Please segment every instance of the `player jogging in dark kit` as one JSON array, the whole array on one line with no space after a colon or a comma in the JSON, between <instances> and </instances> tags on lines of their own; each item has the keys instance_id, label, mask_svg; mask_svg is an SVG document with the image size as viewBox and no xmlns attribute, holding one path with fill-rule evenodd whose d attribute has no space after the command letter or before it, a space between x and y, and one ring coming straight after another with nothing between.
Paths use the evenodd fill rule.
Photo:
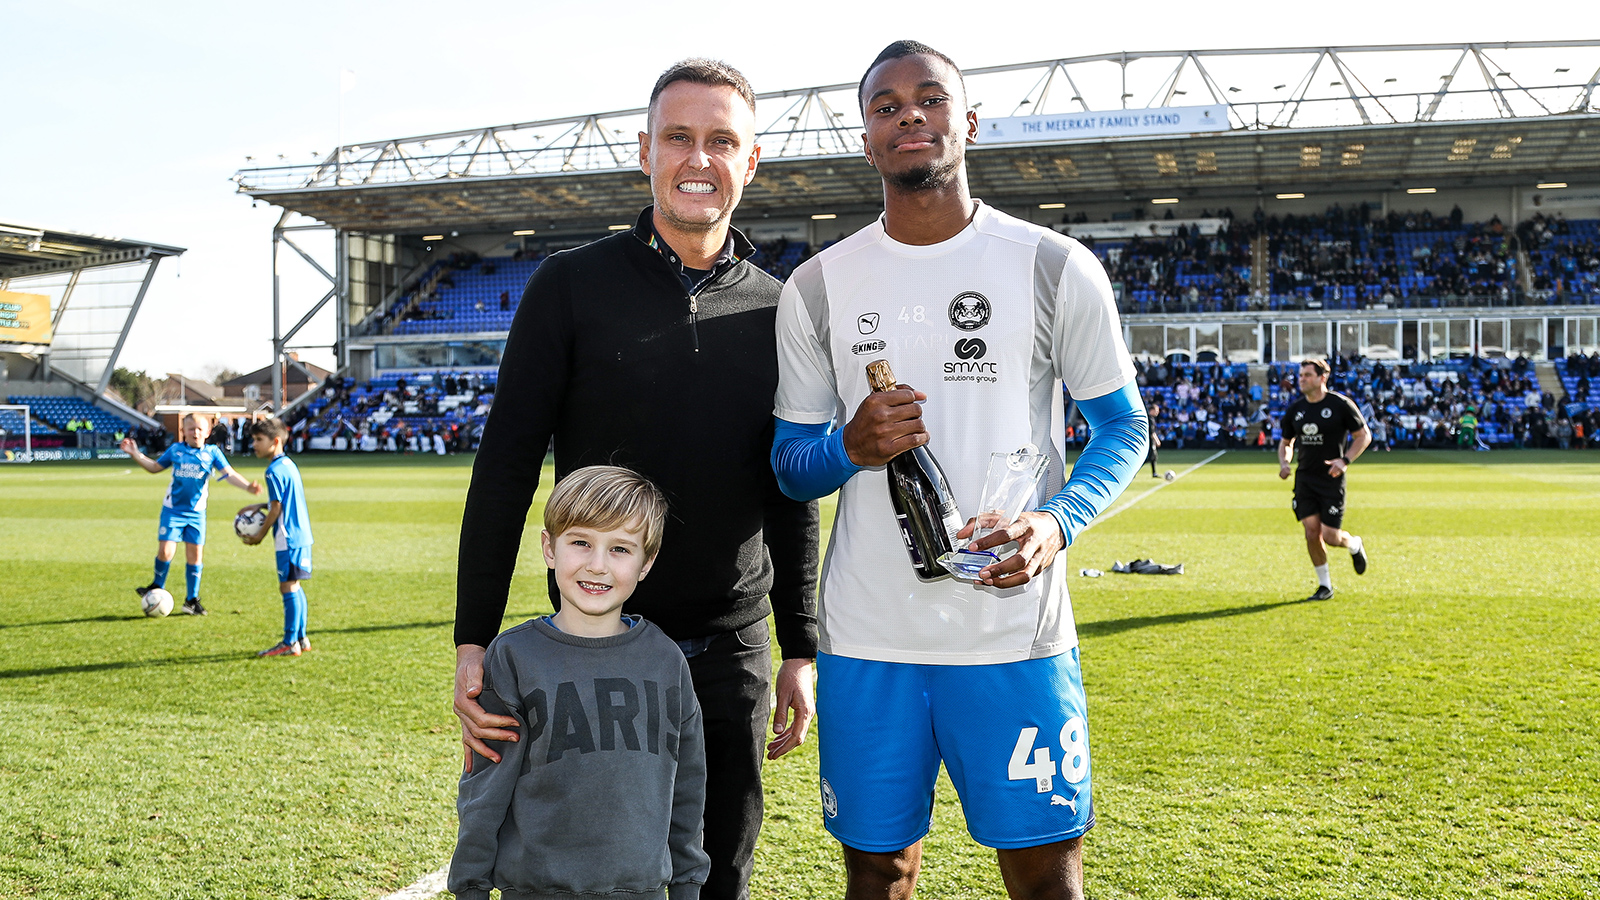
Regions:
<instances>
[{"instance_id":1,"label":"player jogging in dark kit","mask_svg":"<svg viewBox=\"0 0 1600 900\"><path fill-rule=\"evenodd\" d=\"M1309 357L1300 364L1299 385L1303 396L1288 407L1282 419L1282 437L1278 447L1279 479L1289 479L1291 458L1298 443L1299 463L1295 470L1292 508L1303 527L1308 551L1320 586L1307 600L1328 600L1334 595L1324 545L1348 548L1356 574L1363 574L1368 566L1362 539L1341 529L1345 506L1345 474L1349 466L1371 443L1371 433L1355 403L1347 396L1326 389L1330 369L1324 360Z\"/></svg>"}]
</instances>

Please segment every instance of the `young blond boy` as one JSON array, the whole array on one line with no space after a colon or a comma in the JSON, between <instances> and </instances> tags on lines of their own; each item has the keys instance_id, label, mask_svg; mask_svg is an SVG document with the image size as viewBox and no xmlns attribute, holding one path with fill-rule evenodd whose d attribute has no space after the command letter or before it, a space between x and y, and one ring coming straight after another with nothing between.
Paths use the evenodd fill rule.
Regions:
<instances>
[{"instance_id":1,"label":"young blond boy","mask_svg":"<svg viewBox=\"0 0 1600 900\"><path fill-rule=\"evenodd\" d=\"M460 782L458 845L451 864L448 888L462 900L488 900L491 887L518 898L616 897L697 900L711 864L701 845L705 766L701 717L687 663L677 645L653 624L622 613L622 606L653 565L664 529L666 502L657 487L630 470L605 465L576 470L556 486L545 508L542 548L560 594L559 611L505 631L487 647L481 703L489 711L517 719L519 742L488 742L502 756L498 764L475 754Z\"/></svg>"},{"instance_id":2,"label":"young blond boy","mask_svg":"<svg viewBox=\"0 0 1600 900\"><path fill-rule=\"evenodd\" d=\"M273 535L279 587L284 607L284 637L280 643L258 653L259 657L298 656L311 648L306 634L307 600L300 582L312 575L311 547L313 542L303 483L297 466L283 450L289 433L281 419L269 418L253 423L251 429L253 450L258 457L269 459L265 475L269 503L244 507L239 511L265 510L265 520L261 529L252 536L242 538L247 545L259 544L269 532Z\"/></svg>"},{"instance_id":3,"label":"young blond boy","mask_svg":"<svg viewBox=\"0 0 1600 900\"><path fill-rule=\"evenodd\" d=\"M141 467L154 475L172 467L172 480L162 505L153 578L149 584L134 589L141 598L152 589L163 588L179 541L185 544L186 597L181 610L188 615L206 615L199 594L203 565L202 560L205 537L208 478L213 471L220 473L218 478L258 496L264 491L259 483L245 479L233 470L219 446L204 444L211 423L208 415L190 413L181 419L180 442L170 446L155 460L142 453L132 438L126 438L118 445Z\"/></svg>"}]
</instances>

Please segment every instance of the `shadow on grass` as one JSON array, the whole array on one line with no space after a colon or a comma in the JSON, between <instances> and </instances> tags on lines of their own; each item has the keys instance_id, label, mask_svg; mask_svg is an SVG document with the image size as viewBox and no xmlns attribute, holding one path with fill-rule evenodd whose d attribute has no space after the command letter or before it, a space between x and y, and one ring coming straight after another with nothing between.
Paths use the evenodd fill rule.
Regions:
<instances>
[{"instance_id":1,"label":"shadow on grass","mask_svg":"<svg viewBox=\"0 0 1600 900\"><path fill-rule=\"evenodd\" d=\"M311 628L307 632L317 634L342 633L366 633L454 626L454 620L382 624L351 626L340 628Z\"/></svg>"},{"instance_id":2,"label":"shadow on grass","mask_svg":"<svg viewBox=\"0 0 1600 900\"><path fill-rule=\"evenodd\" d=\"M1261 604L1223 609L1152 616L1143 616L1093 622L1079 622L1076 627L1080 635L1092 637L1107 636L1142 628L1166 625L1186 624L1191 622L1259 613L1285 606L1302 604L1308 601L1297 600Z\"/></svg>"},{"instance_id":3,"label":"shadow on grass","mask_svg":"<svg viewBox=\"0 0 1600 900\"><path fill-rule=\"evenodd\" d=\"M137 621L147 617L139 616L109 614L105 615L68 619L9 623L0 623L0 629L89 623L98 622L112 622Z\"/></svg>"},{"instance_id":4,"label":"shadow on grass","mask_svg":"<svg viewBox=\"0 0 1600 900\"><path fill-rule=\"evenodd\" d=\"M254 657L249 653L229 653L155 659L150 659L54 666L26 669L0 670L0 680L98 672L154 667L189 665L242 661Z\"/></svg>"},{"instance_id":5,"label":"shadow on grass","mask_svg":"<svg viewBox=\"0 0 1600 900\"><path fill-rule=\"evenodd\" d=\"M251 659L255 655L250 653L228 653L191 656L40 667L28 669L0 670L0 681L12 679L98 672L153 667L207 664ZM318 635L334 633L365 633L451 626L455 623L451 620L353 626L342 628L313 629L312 633ZM17 623L21 625L45 625L100 621L137 621L134 617L107 616L49 622ZM0 627L19 627L16 625L0 625Z\"/></svg>"}]
</instances>

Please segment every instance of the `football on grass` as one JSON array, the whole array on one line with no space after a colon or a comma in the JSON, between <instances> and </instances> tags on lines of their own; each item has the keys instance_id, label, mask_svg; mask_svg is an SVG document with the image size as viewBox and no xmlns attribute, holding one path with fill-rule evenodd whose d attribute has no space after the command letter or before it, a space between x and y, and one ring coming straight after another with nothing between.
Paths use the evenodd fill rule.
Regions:
<instances>
[{"instance_id":1,"label":"football on grass","mask_svg":"<svg viewBox=\"0 0 1600 900\"><path fill-rule=\"evenodd\" d=\"M256 537L261 531L265 522L265 513L259 509L250 509L239 513L234 520L234 528L237 535L242 539Z\"/></svg>"},{"instance_id":2,"label":"football on grass","mask_svg":"<svg viewBox=\"0 0 1600 900\"><path fill-rule=\"evenodd\" d=\"M1174 481L1176 476L1174 470L1167 470L1164 474L1165 481L1170 482Z\"/></svg>"},{"instance_id":3,"label":"football on grass","mask_svg":"<svg viewBox=\"0 0 1600 900\"><path fill-rule=\"evenodd\" d=\"M149 617L164 617L170 614L174 604L173 596L163 588L152 588L144 594L140 601L144 614Z\"/></svg>"}]
</instances>

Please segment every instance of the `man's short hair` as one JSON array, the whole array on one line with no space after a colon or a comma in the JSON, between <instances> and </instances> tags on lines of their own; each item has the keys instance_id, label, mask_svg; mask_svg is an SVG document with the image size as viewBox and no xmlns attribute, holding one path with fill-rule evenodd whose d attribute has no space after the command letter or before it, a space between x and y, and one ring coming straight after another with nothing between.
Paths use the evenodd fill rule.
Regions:
<instances>
[{"instance_id":1,"label":"man's short hair","mask_svg":"<svg viewBox=\"0 0 1600 900\"><path fill-rule=\"evenodd\" d=\"M1308 357L1300 362L1300 367L1311 367L1320 376L1327 376L1331 371L1327 362L1323 359L1319 357Z\"/></svg>"},{"instance_id":2,"label":"man's short hair","mask_svg":"<svg viewBox=\"0 0 1600 900\"><path fill-rule=\"evenodd\" d=\"M912 40L899 40L887 45L867 68L858 85L858 104L864 111L866 102L865 89L867 81L872 71L880 65L888 61L912 55L924 54L934 56L949 65L957 74L964 102L966 98L964 78L958 65L945 54L923 43Z\"/></svg>"},{"instance_id":3,"label":"man's short hair","mask_svg":"<svg viewBox=\"0 0 1600 900\"><path fill-rule=\"evenodd\" d=\"M269 417L253 422L250 427L251 436L265 436L270 440L287 439L289 432L288 426L276 417Z\"/></svg>"},{"instance_id":4,"label":"man's short hair","mask_svg":"<svg viewBox=\"0 0 1600 900\"><path fill-rule=\"evenodd\" d=\"M649 101L649 115L653 116L654 108L659 97L668 86L677 82L686 82L711 86L726 86L734 89L755 113L756 99L752 88L745 76L732 66L722 61L703 58L690 58L675 63L661 74L654 86Z\"/></svg>"},{"instance_id":5,"label":"man's short hair","mask_svg":"<svg viewBox=\"0 0 1600 900\"><path fill-rule=\"evenodd\" d=\"M575 527L609 530L624 528L637 529L643 532L641 549L647 559L655 557L661 547L667 509L666 499L660 490L645 477L627 468L612 466L590 466L575 470L557 484L545 506L543 527L554 538Z\"/></svg>"}]
</instances>

